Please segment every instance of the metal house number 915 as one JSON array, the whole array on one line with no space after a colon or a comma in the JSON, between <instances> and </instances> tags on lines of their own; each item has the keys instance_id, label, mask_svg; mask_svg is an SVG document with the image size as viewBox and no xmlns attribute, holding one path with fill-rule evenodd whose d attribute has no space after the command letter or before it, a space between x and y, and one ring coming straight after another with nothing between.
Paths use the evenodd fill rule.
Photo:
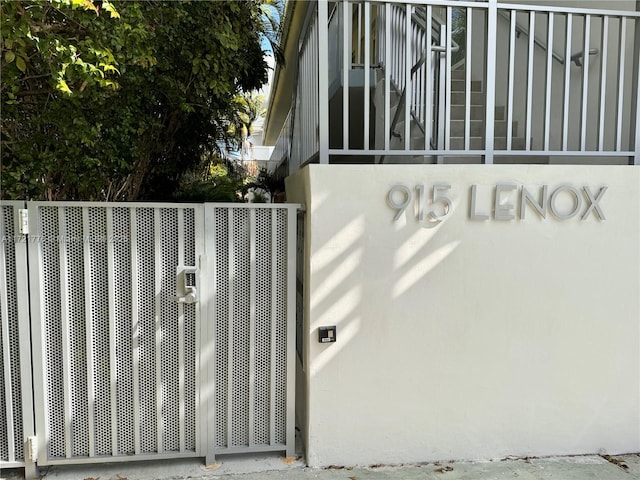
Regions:
<instances>
[{"instance_id":1,"label":"metal house number 915","mask_svg":"<svg viewBox=\"0 0 640 480\"><path fill-rule=\"evenodd\" d=\"M397 221L411 204L415 202L416 219L423 222L426 213L430 221L441 221L447 218L452 212L452 200L447 196L447 192L451 189L451 185L442 183L436 183L432 187L430 196L426 191L424 184L416 184L413 190L404 184L398 184L393 186L389 191L387 197L387 201L390 207L396 210L394 221Z\"/></svg>"}]
</instances>

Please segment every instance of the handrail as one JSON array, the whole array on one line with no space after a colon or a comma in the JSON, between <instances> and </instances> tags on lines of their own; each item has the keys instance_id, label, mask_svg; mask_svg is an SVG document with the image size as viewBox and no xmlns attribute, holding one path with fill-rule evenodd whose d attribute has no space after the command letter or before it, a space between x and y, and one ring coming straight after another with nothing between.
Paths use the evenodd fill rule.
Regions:
<instances>
[{"instance_id":1,"label":"handrail","mask_svg":"<svg viewBox=\"0 0 640 480\"><path fill-rule=\"evenodd\" d=\"M436 16L432 16L432 22L431 29L427 26L426 21L427 20L422 11L416 9L412 14L412 22L424 31L429 42L431 42L435 35L440 35L439 30L432 28L436 25L442 25L444 22ZM401 110L400 106L405 104L406 90L406 84L401 93L400 98L391 123L389 134L393 137L399 138L402 136L394 130L400 117ZM410 70L411 75L415 74L425 63L427 59L425 52L421 52L421 54L417 61ZM430 51L441 55L447 53L447 47L442 45L430 45ZM424 134L425 128L412 110L409 114ZM451 39L452 45L450 49L451 53L459 52L460 47L455 40ZM429 34L430 29L436 33ZM381 164L384 160L384 156L380 160ZM430 145L433 147L433 140Z\"/></svg>"},{"instance_id":2,"label":"handrail","mask_svg":"<svg viewBox=\"0 0 640 480\"><path fill-rule=\"evenodd\" d=\"M416 9L412 16L415 23L421 27L425 33L427 32L426 19L422 11ZM431 50L435 52L446 52L446 46L436 45L432 45ZM453 54L459 51L460 47L455 40L451 39L452 44L451 51ZM441 25L445 23L438 16L434 15L432 17L432 23L436 23Z\"/></svg>"},{"instance_id":3,"label":"handrail","mask_svg":"<svg viewBox=\"0 0 640 480\"><path fill-rule=\"evenodd\" d=\"M412 21L426 33L428 30L426 23L426 19L420 11L416 10L412 15ZM411 75L417 72L426 61L426 56L424 52L422 52L420 57L416 63L412 67L410 71ZM395 127L399 118L400 108L396 108L390 130L390 134L395 137L400 137L400 134L395 133ZM431 45L431 51L442 54L446 53L447 49L446 46L438 45ZM459 51L460 47L453 39L451 39L452 45L451 52L455 53ZM402 91L398 105L403 104L406 93L406 85ZM432 24L440 24L445 23L435 15L432 18ZM426 37L431 39L431 35ZM420 126L423 130L425 129L421 126Z\"/></svg>"},{"instance_id":4,"label":"handrail","mask_svg":"<svg viewBox=\"0 0 640 480\"><path fill-rule=\"evenodd\" d=\"M570 61L574 63L575 63L576 66L581 67L583 65L581 60L584 56L584 53L585 52L581 51L574 54L570 57ZM596 48L592 48L588 50L589 55L595 55L599 54L599 50Z\"/></svg>"},{"instance_id":5,"label":"handrail","mask_svg":"<svg viewBox=\"0 0 640 480\"><path fill-rule=\"evenodd\" d=\"M581 60L584 56L584 51L580 51L571 55L570 59L576 66L581 67L583 62ZM523 34L529 36L529 30L516 21L515 24L515 28L517 35ZM534 44L543 50L548 51L548 46L534 34L533 39ZM565 63L565 58L554 50L552 48L552 58L562 65ZM510 15L499 9L498 14L502 17L510 22L511 20ZM588 52L590 56L599 54L599 50L596 48L591 48Z\"/></svg>"}]
</instances>

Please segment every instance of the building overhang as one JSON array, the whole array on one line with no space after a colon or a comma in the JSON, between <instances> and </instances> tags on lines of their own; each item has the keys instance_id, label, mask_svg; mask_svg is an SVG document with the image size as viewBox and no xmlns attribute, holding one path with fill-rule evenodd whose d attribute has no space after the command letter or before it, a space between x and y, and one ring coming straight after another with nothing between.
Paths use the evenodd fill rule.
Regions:
<instances>
[{"instance_id":1,"label":"building overhang","mask_svg":"<svg viewBox=\"0 0 640 480\"><path fill-rule=\"evenodd\" d=\"M264 126L264 145L274 145L277 139L291 106L292 100L292 94L295 84L295 76L297 68L297 62L299 39L304 26L307 13L315 2L309 1L288 0L285 7L284 20L284 26L281 40L285 61L284 65L276 64L268 105L267 114Z\"/></svg>"}]
</instances>

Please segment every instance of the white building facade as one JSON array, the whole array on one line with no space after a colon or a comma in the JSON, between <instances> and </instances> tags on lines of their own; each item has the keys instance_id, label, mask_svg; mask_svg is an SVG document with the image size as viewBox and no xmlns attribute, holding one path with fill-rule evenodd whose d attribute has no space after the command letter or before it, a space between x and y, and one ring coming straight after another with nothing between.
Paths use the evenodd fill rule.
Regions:
<instances>
[{"instance_id":1,"label":"white building facade","mask_svg":"<svg viewBox=\"0 0 640 480\"><path fill-rule=\"evenodd\" d=\"M288 2L283 41L288 64L276 70L264 138L275 144L274 157L287 177L287 200L306 205L299 285L297 412L310 466L323 466L593 453L640 452L640 225L638 88L640 60L640 16L633 1L589 2L516 2L435 0L367 2Z\"/></svg>"}]
</instances>

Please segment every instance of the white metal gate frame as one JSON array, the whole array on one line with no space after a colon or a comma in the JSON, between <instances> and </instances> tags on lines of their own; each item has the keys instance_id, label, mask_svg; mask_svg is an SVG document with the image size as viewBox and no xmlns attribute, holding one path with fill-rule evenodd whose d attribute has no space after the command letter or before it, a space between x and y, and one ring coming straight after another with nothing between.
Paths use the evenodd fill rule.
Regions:
<instances>
[{"instance_id":1,"label":"white metal gate frame","mask_svg":"<svg viewBox=\"0 0 640 480\"><path fill-rule=\"evenodd\" d=\"M206 271L203 276L211 282L208 286L209 298L205 301L207 321L203 333L210 340L207 351L203 353L203 365L208 378L202 383L210 388L204 396L208 399L208 451L218 454L270 451L285 451L287 456L293 456L295 449L295 424L296 252L297 204L220 204L205 205Z\"/></svg>"},{"instance_id":2,"label":"white metal gate frame","mask_svg":"<svg viewBox=\"0 0 640 480\"><path fill-rule=\"evenodd\" d=\"M196 387L198 382L199 308L172 302L177 265L195 264L203 253L202 238L195 233L202 230L203 205L98 203L86 202L29 202L30 236L29 246L36 425L38 445L38 465L47 465L203 456Z\"/></svg>"},{"instance_id":3,"label":"white metal gate frame","mask_svg":"<svg viewBox=\"0 0 640 480\"><path fill-rule=\"evenodd\" d=\"M1 201L0 206L0 283L0 356L3 367L0 372L0 426L0 469L8 468L25 467L25 475L33 475L36 471L29 450L29 438L34 435L33 401L31 367L31 350L29 316L27 238L21 231L21 213L25 208L25 203L20 201Z\"/></svg>"},{"instance_id":4,"label":"white metal gate frame","mask_svg":"<svg viewBox=\"0 0 640 480\"><path fill-rule=\"evenodd\" d=\"M20 339L6 336L9 315L1 309L3 343L20 342L21 368L24 443L33 450L27 461L15 454L3 467L25 466L27 478L35 471L31 458L39 465L116 462L183 457L205 457L209 464L216 454L282 450L289 456L294 454L296 212L299 205L213 204L140 204L81 202L28 202L29 235L14 243L19 273L20 315L12 322L20 328ZM2 202L2 234L14 235L19 228L17 221L23 202ZM7 282L0 288L1 306L7 305ZM7 248L2 244L0 268L6 270ZM4 372L16 368L3 355ZM15 437L12 425L7 430Z\"/></svg>"}]
</instances>

